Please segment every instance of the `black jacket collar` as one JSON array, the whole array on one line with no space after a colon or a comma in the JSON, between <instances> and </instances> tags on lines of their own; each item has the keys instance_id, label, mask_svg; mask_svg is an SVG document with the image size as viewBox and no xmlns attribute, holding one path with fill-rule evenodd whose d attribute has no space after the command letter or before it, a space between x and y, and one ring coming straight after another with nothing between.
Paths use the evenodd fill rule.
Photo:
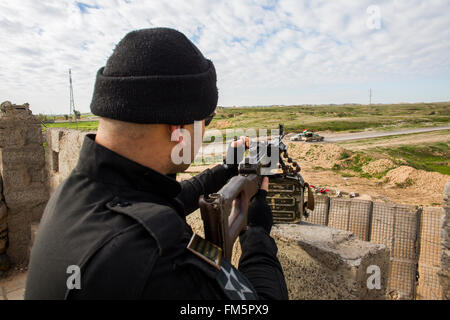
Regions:
<instances>
[{"instance_id":1,"label":"black jacket collar","mask_svg":"<svg viewBox=\"0 0 450 320\"><path fill-rule=\"evenodd\" d=\"M181 190L181 186L175 179L174 175L168 176L162 174L152 169L139 164L116 153L100 145L95 142L95 134L87 134L82 146L78 163L76 169L78 172L94 180L105 183L115 185L119 187L125 187L141 191L148 192L162 196L166 198L174 198Z\"/></svg>"}]
</instances>

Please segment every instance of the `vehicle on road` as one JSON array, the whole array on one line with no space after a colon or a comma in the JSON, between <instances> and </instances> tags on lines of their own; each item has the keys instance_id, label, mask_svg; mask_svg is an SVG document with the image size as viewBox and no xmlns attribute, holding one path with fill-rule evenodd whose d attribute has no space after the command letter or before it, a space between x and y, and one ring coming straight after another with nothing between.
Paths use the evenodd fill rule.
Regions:
<instances>
[{"instance_id":1,"label":"vehicle on road","mask_svg":"<svg viewBox=\"0 0 450 320\"><path fill-rule=\"evenodd\" d=\"M309 131L305 129L302 133L296 134L289 139L292 141L303 141L308 142L323 141L324 139L324 137L318 134L311 131Z\"/></svg>"}]
</instances>

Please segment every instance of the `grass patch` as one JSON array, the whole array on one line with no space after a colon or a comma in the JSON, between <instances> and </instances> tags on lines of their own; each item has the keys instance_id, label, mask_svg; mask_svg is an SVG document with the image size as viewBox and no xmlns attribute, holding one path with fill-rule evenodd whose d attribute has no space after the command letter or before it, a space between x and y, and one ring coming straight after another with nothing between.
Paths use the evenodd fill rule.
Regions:
<instances>
[{"instance_id":1,"label":"grass patch","mask_svg":"<svg viewBox=\"0 0 450 320\"><path fill-rule=\"evenodd\" d=\"M75 122L70 122L50 123L46 123L45 126L43 124L42 126L44 133L47 127L48 128L60 128L73 129L83 131L96 131L98 128L98 121L81 121L77 123Z\"/></svg>"},{"instance_id":2,"label":"grass patch","mask_svg":"<svg viewBox=\"0 0 450 320\"><path fill-rule=\"evenodd\" d=\"M345 177L356 176L348 172L344 172L343 170L347 170L355 172L359 177L368 178L372 178L372 175L363 172L362 167L374 159L370 156L361 152L354 153L353 155L349 155L348 153L344 152L344 156L341 156L342 160L339 164L335 163L331 169L336 172Z\"/></svg>"},{"instance_id":3,"label":"grass patch","mask_svg":"<svg viewBox=\"0 0 450 320\"><path fill-rule=\"evenodd\" d=\"M340 175L343 177L355 177L355 175L347 172L340 172Z\"/></svg>"},{"instance_id":4,"label":"grass patch","mask_svg":"<svg viewBox=\"0 0 450 320\"><path fill-rule=\"evenodd\" d=\"M345 151L343 152L342 153L339 158L339 160L343 160L349 158L350 158L351 155L347 152Z\"/></svg>"},{"instance_id":5,"label":"grass patch","mask_svg":"<svg viewBox=\"0 0 450 320\"><path fill-rule=\"evenodd\" d=\"M427 171L435 171L443 174L450 175L450 143L440 142L438 143L434 143L419 145L400 146L395 148L376 148L377 151L387 153L394 158L398 159L402 159L406 161L406 165L419 169Z\"/></svg>"}]
</instances>

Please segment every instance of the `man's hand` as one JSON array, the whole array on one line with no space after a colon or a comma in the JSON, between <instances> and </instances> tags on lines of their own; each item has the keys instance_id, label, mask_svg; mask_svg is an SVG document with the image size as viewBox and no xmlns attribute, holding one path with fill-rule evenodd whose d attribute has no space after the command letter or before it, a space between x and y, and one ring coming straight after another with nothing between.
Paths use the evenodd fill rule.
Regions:
<instances>
[{"instance_id":1,"label":"man's hand","mask_svg":"<svg viewBox=\"0 0 450 320\"><path fill-rule=\"evenodd\" d=\"M270 233L273 222L271 207L269 205L266 200L266 198L268 191L269 180L268 177L264 177L261 186L259 190L256 194L252 199L249 205L248 212L248 226L258 226L263 227L264 230Z\"/></svg>"},{"instance_id":2,"label":"man's hand","mask_svg":"<svg viewBox=\"0 0 450 320\"><path fill-rule=\"evenodd\" d=\"M243 136L242 135L239 139L231 142L228 147L227 150L226 159L225 157L224 162L231 170L235 170L237 175L238 167L239 163L243 160L244 154L246 149L248 149L250 144L250 140L249 137Z\"/></svg>"}]
</instances>

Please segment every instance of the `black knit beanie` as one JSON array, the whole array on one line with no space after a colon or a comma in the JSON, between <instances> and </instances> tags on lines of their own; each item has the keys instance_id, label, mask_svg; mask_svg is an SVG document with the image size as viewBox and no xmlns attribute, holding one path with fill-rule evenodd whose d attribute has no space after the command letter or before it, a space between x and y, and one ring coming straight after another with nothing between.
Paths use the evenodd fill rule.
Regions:
<instances>
[{"instance_id":1,"label":"black knit beanie","mask_svg":"<svg viewBox=\"0 0 450 320\"><path fill-rule=\"evenodd\" d=\"M128 122L143 123L187 124L205 118L213 112L217 105L218 95L216 84L216 75L213 63L205 58L196 46L183 34L175 30L166 28L153 28L130 32L119 43L104 67L98 71L91 106L92 113L99 116Z\"/></svg>"}]
</instances>

